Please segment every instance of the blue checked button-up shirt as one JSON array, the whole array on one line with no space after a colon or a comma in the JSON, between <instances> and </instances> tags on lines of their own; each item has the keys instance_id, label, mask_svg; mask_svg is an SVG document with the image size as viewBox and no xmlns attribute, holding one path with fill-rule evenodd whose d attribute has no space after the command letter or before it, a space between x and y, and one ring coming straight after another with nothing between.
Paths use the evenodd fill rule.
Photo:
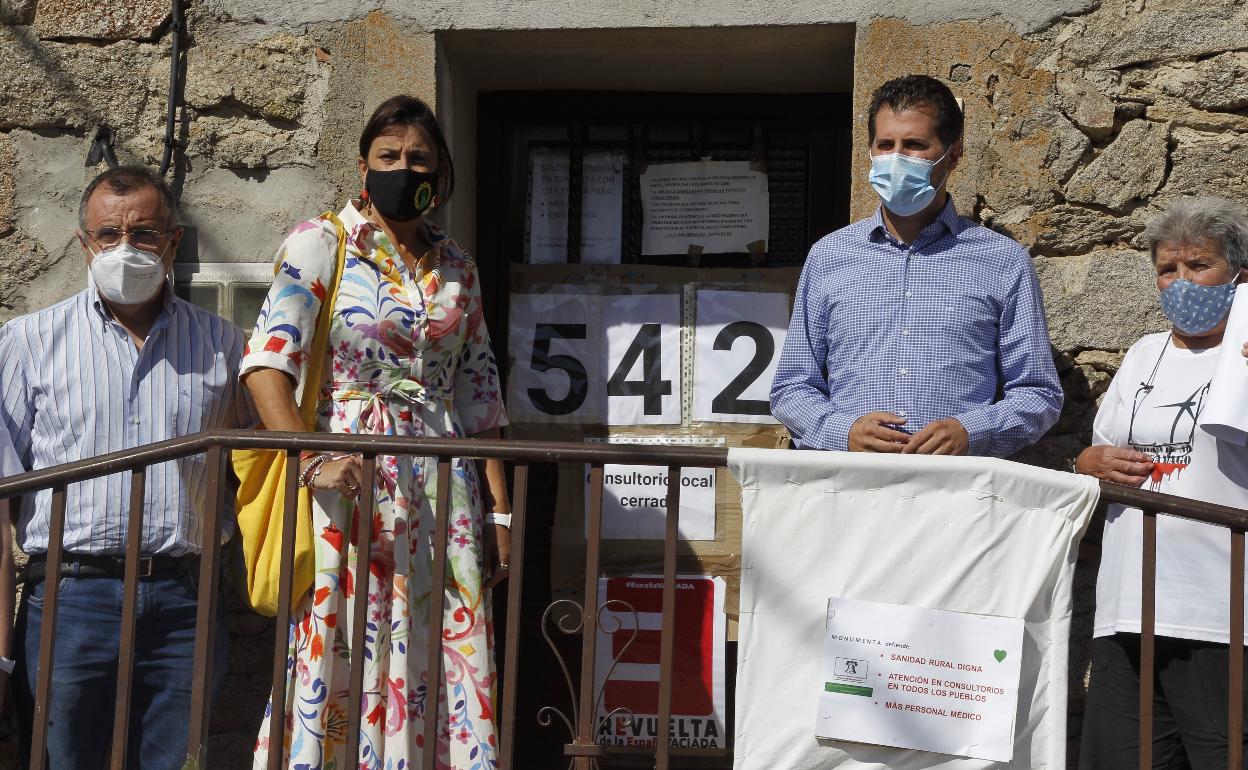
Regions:
<instances>
[{"instance_id":1,"label":"blue checked button-up shirt","mask_svg":"<svg viewBox=\"0 0 1248 770\"><path fill-rule=\"evenodd\" d=\"M140 350L107 311L93 287L53 306L9 321L0 331L0 420L11 436L22 468L33 470L211 429L251 425L251 408L237 380L244 343L243 334L227 321L165 292L165 306ZM181 555L200 552L203 534L201 518L209 492L204 454L151 466L145 483L143 553ZM72 553L119 554L125 551L131 474L126 472L68 485L64 547ZM47 551L52 497L46 490L25 498L17 524L18 544L29 553Z\"/></svg>"},{"instance_id":2,"label":"blue checked button-up shirt","mask_svg":"<svg viewBox=\"0 0 1248 770\"><path fill-rule=\"evenodd\" d=\"M1027 251L1015 241L957 215L951 199L936 220L921 232L912 245L901 244L887 232L880 212L822 238L810 251L799 281L790 326L771 391L772 413L788 427L799 447L846 450L850 425L867 412L888 411L906 418L905 432L914 433L936 420L954 416L968 430L971 454L1004 457L1038 440L1057 420L1064 399L1053 361L1039 284Z\"/></svg>"}]
</instances>

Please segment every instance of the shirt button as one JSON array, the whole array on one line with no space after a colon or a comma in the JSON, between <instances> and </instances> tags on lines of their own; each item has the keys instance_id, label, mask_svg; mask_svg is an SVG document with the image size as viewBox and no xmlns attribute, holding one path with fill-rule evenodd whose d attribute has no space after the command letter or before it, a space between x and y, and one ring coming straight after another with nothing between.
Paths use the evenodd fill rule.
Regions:
<instances>
[{"instance_id":1,"label":"shirt button","mask_svg":"<svg viewBox=\"0 0 1248 770\"><path fill-rule=\"evenodd\" d=\"M908 330L902 330L901 335L904 336L908 337L910 333Z\"/></svg>"},{"instance_id":2,"label":"shirt button","mask_svg":"<svg viewBox=\"0 0 1248 770\"><path fill-rule=\"evenodd\" d=\"M904 368L902 368L898 370L901 375L905 375L908 373L908 369Z\"/></svg>"},{"instance_id":3,"label":"shirt button","mask_svg":"<svg viewBox=\"0 0 1248 770\"><path fill-rule=\"evenodd\" d=\"M897 413L898 415L899 416L904 418L907 417L907 412L904 410L902 410Z\"/></svg>"},{"instance_id":4,"label":"shirt button","mask_svg":"<svg viewBox=\"0 0 1248 770\"><path fill-rule=\"evenodd\" d=\"M911 290L907 290L904 295L908 298L910 298L913 296L913 292Z\"/></svg>"}]
</instances>

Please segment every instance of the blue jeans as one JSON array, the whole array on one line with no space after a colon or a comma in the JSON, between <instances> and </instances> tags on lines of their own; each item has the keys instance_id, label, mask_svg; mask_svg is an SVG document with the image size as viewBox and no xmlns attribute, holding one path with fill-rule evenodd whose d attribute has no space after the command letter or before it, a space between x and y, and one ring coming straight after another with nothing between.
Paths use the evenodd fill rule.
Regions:
<instances>
[{"instance_id":1,"label":"blue jeans","mask_svg":"<svg viewBox=\"0 0 1248 770\"><path fill-rule=\"evenodd\" d=\"M56 636L47 735L47 768L58 770L90 770L107 768L112 736L124 584L121 579L63 577L59 583ZM144 579L139 583L132 697L126 767L147 770L181 770L187 754L199 565L179 573ZM25 755L29 752L46 581L27 586L18 620L15 657L19 667L14 679ZM213 695L218 691L224 674L229 640L222 607L218 608L214 650Z\"/></svg>"}]
</instances>

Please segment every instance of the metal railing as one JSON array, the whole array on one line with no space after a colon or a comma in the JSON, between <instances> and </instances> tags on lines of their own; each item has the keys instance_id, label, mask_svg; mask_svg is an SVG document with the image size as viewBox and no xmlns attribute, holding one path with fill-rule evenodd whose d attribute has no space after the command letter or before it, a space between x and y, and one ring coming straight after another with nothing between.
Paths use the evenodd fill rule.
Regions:
<instances>
[{"instance_id":1,"label":"metal railing","mask_svg":"<svg viewBox=\"0 0 1248 770\"><path fill-rule=\"evenodd\" d=\"M571 605L581 617L574 625L557 624L564 634L581 634L579 689L575 688L568 667L559 660L573 697L571 718L554 706L542 706L537 717L545 725L558 714L571 733L563 751L574 770L591 770L603 758L620 755L653 755L656 770L668 770L674 757L729 756L726 750L672 747L670 735L675 638L676 575L681 467L725 468L728 450L715 448L461 439L426 439L338 434L235 431L210 431L0 480L0 501L50 488L52 509L46 575L58 576L63 557L66 487L73 482L128 471L132 473L127 553L139 554L147 466L206 452L210 498L204 518L204 533L221 532L229 448L267 449L287 452L287 488L283 525L283 565L293 564L298 458L301 450L356 452L363 457L365 480L372 477L378 455L436 457L438 474L432 586L446 584L450 465L453 458L498 459L514 462L511 570L507 591L506 634L500 665L504 671L499 717L501 769L514 769L521 593L524 576L525 509L531 463L584 463L590 467L583 605L561 598L547 606L543 622L556 605ZM600 608L588 608L598 594L605 464L668 466L668 512L664 540L657 743L652 747L602 745L597 739L599 689L594 685ZM1144 510L1140 717L1140 767L1151 767L1157 515L1163 513L1227 527L1231 536L1229 768L1242 770L1244 594L1246 511L1102 482L1101 499ZM204 537L200 561L197 630L193 661L188 763L207 768L213 638L221 564L220 537ZM135 644L139 559L126 559L119 660L110 768L125 768ZM43 770L52 679L58 580L46 582L31 744L31 770ZM291 614L291 569L282 570L272 668L269 768L281 768L284 746L287 637ZM442 681L443 591L431 590L427 670L434 681ZM373 485L363 484L356 521L357 565L370 563ZM429 698L424 720L422 769L433 770L437 756L440 697ZM365 656L351 656L347 725L359 725ZM368 591L355 591L352 649L363 649ZM347 756L358 756L359 729L347 729Z\"/></svg>"}]
</instances>

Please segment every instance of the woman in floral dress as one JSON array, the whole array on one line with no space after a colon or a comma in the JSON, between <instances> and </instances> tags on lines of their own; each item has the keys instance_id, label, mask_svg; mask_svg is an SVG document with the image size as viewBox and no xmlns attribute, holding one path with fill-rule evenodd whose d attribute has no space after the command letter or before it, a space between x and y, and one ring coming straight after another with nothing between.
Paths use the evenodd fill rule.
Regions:
<instances>
[{"instance_id":1,"label":"woman in floral dress","mask_svg":"<svg viewBox=\"0 0 1248 770\"><path fill-rule=\"evenodd\" d=\"M489 513L509 511L502 462L455 461L452 470L442 679L433 686L426 668L437 474L435 458L378 457L375 479L363 479L360 456L305 456L300 477L314 490L315 582L295 610L288 663L284 768L396 770L421 766L427 699L438 697L437 768L472 770L497 767L493 701L495 680L489 587L505 576L510 532ZM280 248L279 265L243 363L244 378L266 429L302 431L294 393L308 355L326 355L326 378L320 390L317 431L425 437L494 437L506 422L496 367L482 313L476 263L423 215L447 198L453 186L453 170L443 135L425 103L404 95L381 104L365 127L360 143L361 199L348 204L337 216L347 233L347 252L326 351L310 351L316 320L334 273L338 227L329 217L298 224ZM373 545L367 586L369 607L361 723L347 725L354 592L361 583L355 569L354 518L361 483L374 483ZM268 714L256 745L255 768L268 767ZM345 756L348 730L359 729L359 757Z\"/></svg>"}]
</instances>

